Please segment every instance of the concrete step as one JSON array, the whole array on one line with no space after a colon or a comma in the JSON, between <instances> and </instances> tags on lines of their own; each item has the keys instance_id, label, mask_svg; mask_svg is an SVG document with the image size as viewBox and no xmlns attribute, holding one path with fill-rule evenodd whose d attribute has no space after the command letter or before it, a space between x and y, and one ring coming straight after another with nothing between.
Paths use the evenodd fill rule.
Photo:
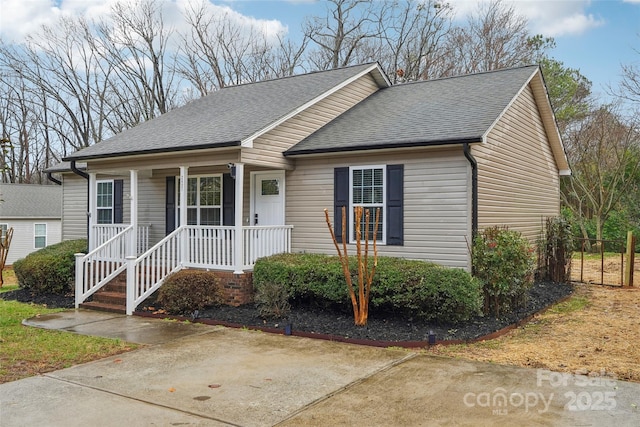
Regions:
<instances>
[{"instance_id":1,"label":"concrete step","mask_svg":"<svg viewBox=\"0 0 640 427\"><path fill-rule=\"evenodd\" d=\"M126 314L126 310L125 306L95 302L93 302L86 302L79 305L80 308L109 312L122 314Z\"/></svg>"}]
</instances>

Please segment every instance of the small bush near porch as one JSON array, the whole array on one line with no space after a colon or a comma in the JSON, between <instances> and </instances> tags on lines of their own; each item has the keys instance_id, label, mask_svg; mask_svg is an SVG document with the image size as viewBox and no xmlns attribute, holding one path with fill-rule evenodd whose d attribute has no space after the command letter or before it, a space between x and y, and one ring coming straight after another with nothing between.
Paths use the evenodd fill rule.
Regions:
<instances>
[{"instance_id":1,"label":"small bush near porch","mask_svg":"<svg viewBox=\"0 0 640 427\"><path fill-rule=\"evenodd\" d=\"M204 308L223 304L224 298L222 291L219 285L219 281L214 272L198 270L181 270L167 277L163 285L159 290L157 300L169 314L188 315L197 310L201 310Z\"/></svg>"},{"instance_id":2,"label":"small bush near porch","mask_svg":"<svg viewBox=\"0 0 640 427\"><path fill-rule=\"evenodd\" d=\"M458 322L465 321L479 312L482 300L480 285L470 274L460 269L453 269L426 262L387 257L379 257L377 271L372 284L370 305L372 313L379 312L391 313L408 319L417 318L427 321L440 322ZM335 256L312 254L280 254L258 260L255 265L253 278L257 299L265 287L275 283L284 287L292 305L306 305L347 311L352 309L339 258ZM352 276L357 275L355 258L350 264L354 266Z\"/></svg>"},{"instance_id":3,"label":"small bush near porch","mask_svg":"<svg viewBox=\"0 0 640 427\"><path fill-rule=\"evenodd\" d=\"M37 294L66 294L74 291L75 269L75 253L86 252L87 248L87 240L81 239L65 241L46 247L30 254L14 263L13 268L21 288L27 289Z\"/></svg>"}]
</instances>

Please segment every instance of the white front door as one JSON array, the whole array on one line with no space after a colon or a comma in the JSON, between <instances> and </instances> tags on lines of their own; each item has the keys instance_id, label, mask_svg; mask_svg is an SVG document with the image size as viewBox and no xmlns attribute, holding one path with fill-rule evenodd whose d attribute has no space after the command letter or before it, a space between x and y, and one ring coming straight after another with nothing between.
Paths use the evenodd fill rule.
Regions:
<instances>
[{"instance_id":1,"label":"white front door","mask_svg":"<svg viewBox=\"0 0 640 427\"><path fill-rule=\"evenodd\" d=\"M257 172L253 174L253 210L250 224L259 226L268 225L284 225L285 217L285 184L285 176L284 171Z\"/></svg>"}]
</instances>

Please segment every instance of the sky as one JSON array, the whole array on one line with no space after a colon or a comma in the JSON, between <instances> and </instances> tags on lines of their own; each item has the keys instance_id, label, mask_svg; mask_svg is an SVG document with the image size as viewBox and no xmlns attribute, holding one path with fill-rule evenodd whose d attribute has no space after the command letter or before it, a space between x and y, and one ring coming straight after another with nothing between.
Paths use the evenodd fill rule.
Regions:
<instances>
[{"instance_id":1,"label":"sky","mask_svg":"<svg viewBox=\"0 0 640 427\"><path fill-rule=\"evenodd\" d=\"M621 73L621 64L640 64L640 0L504 0L528 20L531 33L555 38L556 46L549 55L563 62L565 66L577 69L592 82L594 95L607 98L608 87L618 85ZM0 36L6 39L20 40L27 33L34 30L41 24L51 23L61 14L84 14L90 17L100 16L108 11L110 0L0 0ZM321 0L210 0L213 4L232 10L237 18L256 22L275 31L286 29L292 34L297 34L306 15L323 15L327 4ZM478 6L478 0L448 0L456 11L456 19L463 20ZM194 0L172 0L178 8Z\"/></svg>"}]
</instances>

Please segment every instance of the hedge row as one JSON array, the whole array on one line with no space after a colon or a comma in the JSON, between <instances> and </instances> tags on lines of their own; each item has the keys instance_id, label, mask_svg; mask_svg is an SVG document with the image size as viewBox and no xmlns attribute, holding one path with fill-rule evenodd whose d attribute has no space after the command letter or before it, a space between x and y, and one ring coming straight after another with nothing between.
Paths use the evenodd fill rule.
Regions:
<instances>
[{"instance_id":1,"label":"hedge row","mask_svg":"<svg viewBox=\"0 0 640 427\"><path fill-rule=\"evenodd\" d=\"M447 268L431 263L387 257L380 257L372 286L370 304L370 312L389 312L407 318L417 317L427 321L446 322L461 322L478 313L482 301L481 290L478 282L468 273L460 269ZM325 307L337 307L348 311L352 309L340 261L336 256L313 254L280 254L258 260L254 268L253 279L257 294L261 292L261 287L275 283L284 287L292 304L309 304ZM351 273L355 283L357 283L357 264L354 256L350 261Z\"/></svg>"}]
</instances>

